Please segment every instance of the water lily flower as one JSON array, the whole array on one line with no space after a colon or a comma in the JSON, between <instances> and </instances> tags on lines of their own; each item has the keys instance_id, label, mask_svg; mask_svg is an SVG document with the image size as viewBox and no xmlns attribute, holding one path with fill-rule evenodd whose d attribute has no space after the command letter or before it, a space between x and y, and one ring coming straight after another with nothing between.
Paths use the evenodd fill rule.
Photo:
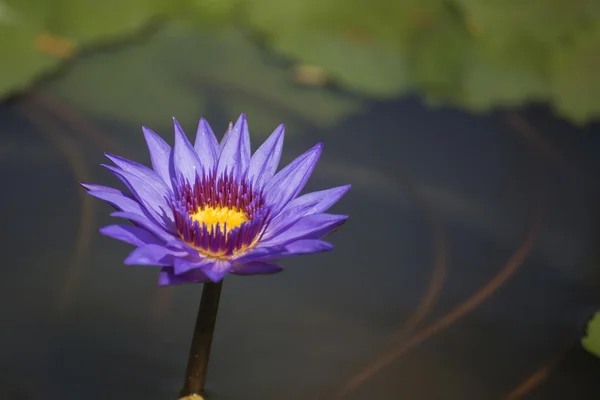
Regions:
<instances>
[{"instance_id":1,"label":"water lily flower","mask_svg":"<svg viewBox=\"0 0 600 400\"><path fill-rule=\"evenodd\" d=\"M152 168L114 155L106 154L115 166L103 165L124 183L131 194L113 188L82 182L89 194L107 202L118 210L110 215L125 219L133 223L106 226L99 231L103 234L137 247L125 260L126 265L161 266L159 285L204 282L220 282L227 273L242 275L269 274L281 271L282 267L274 263L278 258L329 251L334 247L321 239L344 223L348 216L324 213L349 190L350 185L300 195L322 152L322 143L318 143L278 172L284 138L284 124L278 127L255 153L251 155L250 138L246 117L243 113L234 125L230 125L220 144L205 118L200 120L194 145L189 141L178 122L174 119L175 138L173 149L154 132L146 127L142 128L150 153Z\"/></svg>"}]
</instances>

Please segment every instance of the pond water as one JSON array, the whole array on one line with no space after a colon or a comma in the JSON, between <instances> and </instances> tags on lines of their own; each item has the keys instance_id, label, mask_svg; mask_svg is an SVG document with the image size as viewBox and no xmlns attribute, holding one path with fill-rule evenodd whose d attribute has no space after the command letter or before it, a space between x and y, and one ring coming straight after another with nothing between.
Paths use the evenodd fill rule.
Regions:
<instances>
[{"instance_id":1,"label":"pond water","mask_svg":"<svg viewBox=\"0 0 600 400\"><path fill-rule=\"evenodd\" d=\"M332 211L351 215L347 224L330 238L337 248L330 253L286 260L284 272L275 276L226 278L209 372L209 387L223 399L299 400L310 399L440 400L489 399L600 399L600 361L579 346L584 324L600 301L598 184L600 128L576 129L558 121L545 109L531 109L476 117L457 110L431 110L413 98L377 102L360 99L364 106L326 125L249 93L238 93L217 82L196 83L196 92L209 100L196 116L206 116L216 131L222 132L228 122L246 110L255 146L269 133L262 122L253 130L253 113L237 106L243 104L269 115L269 121L287 122L284 164L320 140L326 141L323 155L306 191L351 183L354 187ZM5 265L0 287L1 330L0 399L174 399L181 386L201 285L157 288L157 268L123 266L131 247L100 235L97 228L112 223L109 206L84 194L79 179L115 186L117 181L101 167L105 150L147 163L149 159L139 125L150 123L140 120L136 124L59 99L52 82L0 107L0 174L4 187L0 198ZM209 101L225 97L233 104L224 109ZM191 136L196 121L189 117L181 121ZM157 129L171 143L171 130Z\"/></svg>"}]
</instances>

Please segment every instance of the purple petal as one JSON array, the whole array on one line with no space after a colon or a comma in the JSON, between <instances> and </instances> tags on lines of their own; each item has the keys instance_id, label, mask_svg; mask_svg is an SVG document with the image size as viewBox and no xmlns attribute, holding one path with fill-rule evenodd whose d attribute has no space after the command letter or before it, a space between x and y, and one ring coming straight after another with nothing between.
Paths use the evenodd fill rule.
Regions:
<instances>
[{"instance_id":1,"label":"purple petal","mask_svg":"<svg viewBox=\"0 0 600 400\"><path fill-rule=\"evenodd\" d=\"M210 269L205 269L204 272L207 277L213 282L220 282L229 271L229 269L218 270Z\"/></svg>"},{"instance_id":2,"label":"purple petal","mask_svg":"<svg viewBox=\"0 0 600 400\"><path fill-rule=\"evenodd\" d=\"M148 128L146 127L141 127L149 150L152 166L157 175L171 188L172 182L171 165L172 149L160 136Z\"/></svg>"},{"instance_id":3,"label":"purple petal","mask_svg":"<svg viewBox=\"0 0 600 400\"><path fill-rule=\"evenodd\" d=\"M198 256L198 251L191 246L179 239L175 239L165 243L165 246L174 248L182 250L188 252L188 254Z\"/></svg>"},{"instance_id":4,"label":"purple petal","mask_svg":"<svg viewBox=\"0 0 600 400\"><path fill-rule=\"evenodd\" d=\"M331 231L345 222L348 217L344 215L320 214L314 214L302 218L295 224L287 230L267 241L259 243L261 248L275 246L284 246L299 239L318 239L324 236Z\"/></svg>"},{"instance_id":5,"label":"purple petal","mask_svg":"<svg viewBox=\"0 0 600 400\"><path fill-rule=\"evenodd\" d=\"M223 279L224 276L232 269L233 265L232 261L226 260L216 260L212 266L206 267L202 269L205 275L213 282L218 282Z\"/></svg>"},{"instance_id":6,"label":"purple petal","mask_svg":"<svg viewBox=\"0 0 600 400\"><path fill-rule=\"evenodd\" d=\"M148 181L130 172L105 165L103 165L119 178L125 184L156 222L161 226L170 231L174 230L174 218L173 213L167 198L170 192L161 179L159 184L155 181Z\"/></svg>"},{"instance_id":7,"label":"purple petal","mask_svg":"<svg viewBox=\"0 0 600 400\"><path fill-rule=\"evenodd\" d=\"M85 182L80 182L80 185L89 191L103 191L113 193L117 193L124 194L121 190L101 185L94 184Z\"/></svg>"},{"instance_id":8,"label":"purple petal","mask_svg":"<svg viewBox=\"0 0 600 400\"><path fill-rule=\"evenodd\" d=\"M121 211L130 212L140 214L145 214L145 211L138 201L132 198L126 194L122 192L116 190L114 191L94 190L87 193L92 196L105 201L112 205L116 208Z\"/></svg>"},{"instance_id":9,"label":"purple petal","mask_svg":"<svg viewBox=\"0 0 600 400\"><path fill-rule=\"evenodd\" d=\"M187 253L173 250L157 244L149 244L139 247L132 251L130 255L125 259L124 264L129 265L165 266L173 265L174 262L177 257L182 257L187 255Z\"/></svg>"},{"instance_id":10,"label":"purple petal","mask_svg":"<svg viewBox=\"0 0 600 400\"><path fill-rule=\"evenodd\" d=\"M175 118L173 117L175 134L173 162L175 172L184 178L188 183L192 184L196 181L196 176L202 176L203 173L201 164L197 154L181 127Z\"/></svg>"},{"instance_id":11,"label":"purple petal","mask_svg":"<svg viewBox=\"0 0 600 400\"><path fill-rule=\"evenodd\" d=\"M175 275L180 275L194 269L204 269L209 268L215 264L215 260L205 258L195 262L183 259L175 259L173 266L173 271Z\"/></svg>"},{"instance_id":12,"label":"purple petal","mask_svg":"<svg viewBox=\"0 0 600 400\"><path fill-rule=\"evenodd\" d=\"M251 158L248 173L248 177L255 188L261 188L274 176L280 161L283 146L285 126L281 124L258 149Z\"/></svg>"},{"instance_id":13,"label":"purple petal","mask_svg":"<svg viewBox=\"0 0 600 400\"><path fill-rule=\"evenodd\" d=\"M142 164L113 155L106 153L106 157L110 159L120 170L113 167L103 165L113 172L117 171L126 173L129 176L135 176L140 181L144 182L146 186L151 186L154 190L166 194L164 195L171 193L171 189L156 172ZM133 191L128 184L128 188L133 192ZM123 183L127 185L127 181Z\"/></svg>"},{"instance_id":14,"label":"purple petal","mask_svg":"<svg viewBox=\"0 0 600 400\"><path fill-rule=\"evenodd\" d=\"M294 241L284 246L263 247L262 242L260 246L249 251L242 256L237 258L234 260L235 264L245 264L255 262L263 262L285 257L293 256L297 255L310 254L328 251L334 248L333 244L316 239L310 238L312 239L303 239Z\"/></svg>"},{"instance_id":15,"label":"purple petal","mask_svg":"<svg viewBox=\"0 0 600 400\"><path fill-rule=\"evenodd\" d=\"M112 225L101 228L99 232L107 236L139 247L148 244L159 244L163 242L160 239L145 229L130 225Z\"/></svg>"},{"instance_id":16,"label":"purple petal","mask_svg":"<svg viewBox=\"0 0 600 400\"><path fill-rule=\"evenodd\" d=\"M332 250L335 246L327 242L321 240L315 239L303 239L290 243L285 246L285 252L280 254L281 257L284 257L317 253L324 252Z\"/></svg>"},{"instance_id":17,"label":"purple petal","mask_svg":"<svg viewBox=\"0 0 600 400\"><path fill-rule=\"evenodd\" d=\"M281 246L275 246L271 247L260 247L254 248L250 250L244 254L238 257L233 260L236 264L243 264L256 261L263 261L278 258L281 253L285 252L285 247Z\"/></svg>"},{"instance_id":18,"label":"purple petal","mask_svg":"<svg viewBox=\"0 0 600 400\"><path fill-rule=\"evenodd\" d=\"M175 240L175 236L174 236L155 223L148 217L137 213L120 211L109 214L114 217L124 218L149 231L154 234L165 242L169 242Z\"/></svg>"},{"instance_id":19,"label":"purple petal","mask_svg":"<svg viewBox=\"0 0 600 400\"><path fill-rule=\"evenodd\" d=\"M303 189L317 163L322 151L322 144L321 142L297 158L291 163L276 174L265 186L265 191L268 203L272 205L274 213L278 213L281 209Z\"/></svg>"},{"instance_id":20,"label":"purple petal","mask_svg":"<svg viewBox=\"0 0 600 400\"><path fill-rule=\"evenodd\" d=\"M105 153L106 157L110 159L114 164L122 170L141 179L158 188L164 188L164 192L169 192L170 188L156 172L146 166L130 160L117 156Z\"/></svg>"},{"instance_id":21,"label":"purple petal","mask_svg":"<svg viewBox=\"0 0 600 400\"><path fill-rule=\"evenodd\" d=\"M324 212L334 204L350 189L351 185L347 185L330 189L309 193L294 199L287 204L283 209L269 224L263 236L263 240L268 240L287 229L294 224L301 218L305 216Z\"/></svg>"},{"instance_id":22,"label":"purple petal","mask_svg":"<svg viewBox=\"0 0 600 400\"><path fill-rule=\"evenodd\" d=\"M232 173L236 176L239 177L246 173L250 163L251 153L249 132L245 114L241 115L231 131L222 149L217 166L217 177L225 173Z\"/></svg>"},{"instance_id":23,"label":"purple petal","mask_svg":"<svg viewBox=\"0 0 600 400\"><path fill-rule=\"evenodd\" d=\"M199 157L202 166L205 171L211 171L216 167L220 152L219 144L211 128L206 119L200 118L195 141L194 148Z\"/></svg>"},{"instance_id":24,"label":"purple petal","mask_svg":"<svg viewBox=\"0 0 600 400\"><path fill-rule=\"evenodd\" d=\"M231 132L233 128L233 124L231 121L228 125L228 127L219 145L220 151L219 149L219 153L221 152L230 136Z\"/></svg>"},{"instance_id":25,"label":"purple petal","mask_svg":"<svg viewBox=\"0 0 600 400\"><path fill-rule=\"evenodd\" d=\"M179 275L175 275L173 271L173 267L163 267L159 274L158 284L161 286L175 285L193 283L205 282L209 282L210 280L206 274L202 270L198 269L193 269L183 274Z\"/></svg>"},{"instance_id":26,"label":"purple petal","mask_svg":"<svg viewBox=\"0 0 600 400\"><path fill-rule=\"evenodd\" d=\"M230 271L230 273L237 275L247 275L268 274L272 274L280 272L284 269L280 266L275 264L271 264L262 262L254 262L250 263L244 264Z\"/></svg>"},{"instance_id":27,"label":"purple petal","mask_svg":"<svg viewBox=\"0 0 600 400\"><path fill-rule=\"evenodd\" d=\"M289 209L295 209L302 213L304 216L313 214L322 213L326 211L344 196L352 186L350 185L342 186L319 191L308 193L292 200L287 205L282 211L283 212Z\"/></svg>"}]
</instances>

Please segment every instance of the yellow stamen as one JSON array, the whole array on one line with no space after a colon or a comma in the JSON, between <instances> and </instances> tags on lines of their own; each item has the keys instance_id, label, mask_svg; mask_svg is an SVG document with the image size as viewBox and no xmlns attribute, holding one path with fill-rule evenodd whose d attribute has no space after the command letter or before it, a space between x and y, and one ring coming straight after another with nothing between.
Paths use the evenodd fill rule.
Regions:
<instances>
[{"instance_id":1,"label":"yellow stamen","mask_svg":"<svg viewBox=\"0 0 600 400\"><path fill-rule=\"evenodd\" d=\"M248 220L248 218L245 213L238 209L226 207L221 208L219 207L207 207L197 210L195 213L190 215L193 220L199 222L200 226L205 223L210 231L214 231L219 224L222 233L224 230L224 225L227 224L227 232L238 227Z\"/></svg>"}]
</instances>

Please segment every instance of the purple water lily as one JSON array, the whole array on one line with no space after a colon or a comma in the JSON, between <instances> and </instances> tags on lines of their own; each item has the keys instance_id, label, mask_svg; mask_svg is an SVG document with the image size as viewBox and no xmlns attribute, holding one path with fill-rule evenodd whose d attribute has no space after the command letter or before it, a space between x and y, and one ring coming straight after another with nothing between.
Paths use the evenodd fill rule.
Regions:
<instances>
[{"instance_id":1,"label":"purple water lily","mask_svg":"<svg viewBox=\"0 0 600 400\"><path fill-rule=\"evenodd\" d=\"M159 285L201 282L219 282L228 273L247 275L277 273L283 268L272 262L280 258L331 250L334 246L320 239L344 223L348 216L324 213L350 189L348 185L298 196L311 174L322 152L322 142L316 145L276 173L283 147L284 125L280 125L252 156L250 146L250 139L246 118L243 113L219 143L206 120L200 119L194 146L174 118L175 140L173 149L152 130L142 127L149 149L153 169L121 157L106 154L115 166L104 165L126 185L131 195L116 189L82 182L91 195L110 203L118 210L110 215L130 220L135 225L110 225L99 230L104 234L137 247L125 260L125 264L161 266Z\"/></svg>"}]
</instances>

